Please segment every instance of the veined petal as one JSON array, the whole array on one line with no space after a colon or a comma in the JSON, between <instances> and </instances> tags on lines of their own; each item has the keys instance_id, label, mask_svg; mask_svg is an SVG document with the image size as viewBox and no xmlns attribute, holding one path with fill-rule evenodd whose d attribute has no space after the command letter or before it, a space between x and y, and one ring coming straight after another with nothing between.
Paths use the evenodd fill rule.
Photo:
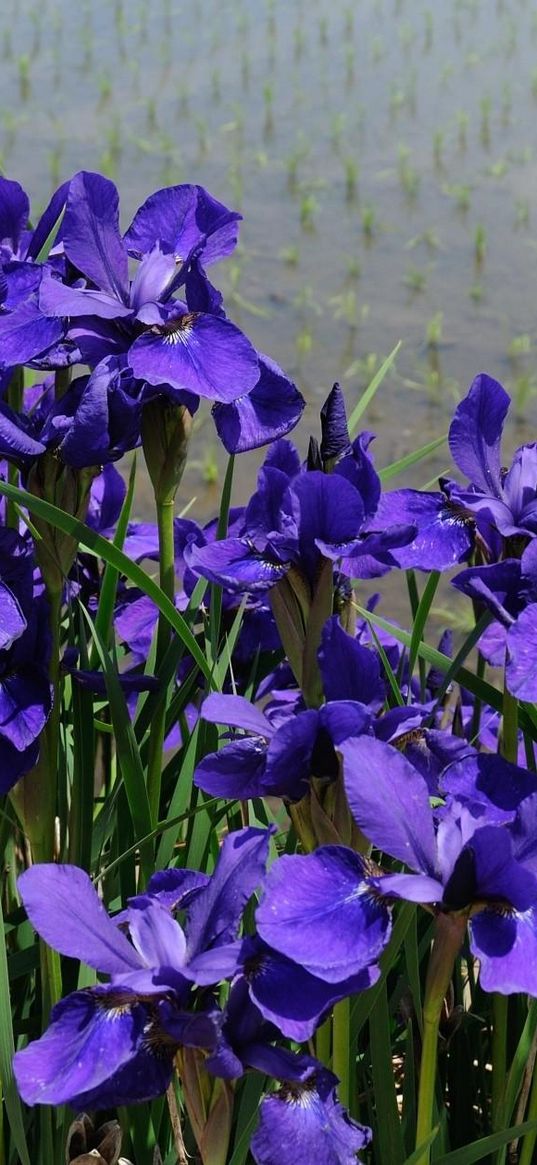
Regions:
<instances>
[{"instance_id":1,"label":"veined petal","mask_svg":"<svg viewBox=\"0 0 537 1165\"><path fill-rule=\"evenodd\" d=\"M250 738L244 738L233 742L216 752L207 754L197 766L194 775L194 784L210 795L235 799L246 800L264 795L266 790L264 783L267 753L267 748L257 740Z\"/></svg>"},{"instance_id":2,"label":"veined petal","mask_svg":"<svg viewBox=\"0 0 537 1165\"><path fill-rule=\"evenodd\" d=\"M479 490L496 497L501 497L500 448L503 425L511 400L500 384L486 373L481 373L474 380L466 397L457 408L449 432L449 447L456 465Z\"/></svg>"},{"instance_id":3,"label":"veined petal","mask_svg":"<svg viewBox=\"0 0 537 1165\"><path fill-rule=\"evenodd\" d=\"M435 835L426 782L423 778L396 749L379 740L363 736L345 742L338 747L343 759L344 784L350 809L359 827L374 845L419 872L434 876L436 861Z\"/></svg>"},{"instance_id":4,"label":"veined petal","mask_svg":"<svg viewBox=\"0 0 537 1165\"><path fill-rule=\"evenodd\" d=\"M256 735L269 739L274 733L274 729L266 716L244 697L217 693L212 693L204 700L201 710L202 718L211 722L241 728Z\"/></svg>"},{"instance_id":5,"label":"veined petal","mask_svg":"<svg viewBox=\"0 0 537 1165\"><path fill-rule=\"evenodd\" d=\"M532 996L537 996L537 908L533 906L525 912L504 913L489 909L479 912L470 921L470 948L480 961L480 979L483 989L488 992L496 991L502 994L526 993Z\"/></svg>"},{"instance_id":6,"label":"veined petal","mask_svg":"<svg viewBox=\"0 0 537 1165\"><path fill-rule=\"evenodd\" d=\"M137 1043L141 1041L147 1017L146 1009L138 1003L134 994L108 987L77 991L60 1002L53 1010L49 1027L42 1037L17 1053L14 1060L14 1070L20 1094L27 1105L68 1103L79 1094L91 1091L115 1075L122 1066L134 1056Z\"/></svg>"},{"instance_id":7,"label":"veined petal","mask_svg":"<svg viewBox=\"0 0 537 1165\"><path fill-rule=\"evenodd\" d=\"M100 319L111 320L134 315L130 306L121 302L117 297L104 290L95 290L87 288L70 286L64 283L45 268L41 281L39 292L39 307L46 316L77 318L94 316Z\"/></svg>"},{"instance_id":8,"label":"veined petal","mask_svg":"<svg viewBox=\"0 0 537 1165\"><path fill-rule=\"evenodd\" d=\"M284 436L297 424L305 406L304 399L296 387L273 361L259 353L259 379L250 392L229 403L215 403L212 413L218 433L228 453L239 453L257 448Z\"/></svg>"},{"instance_id":9,"label":"veined petal","mask_svg":"<svg viewBox=\"0 0 537 1165\"><path fill-rule=\"evenodd\" d=\"M279 560L267 550L263 553L255 548L248 539L238 538L229 538L201 547L191 544L185 552L185 560L190 568L198 575L232 590L265 590L273 585L286 574L290 564Z\"/></svg>"},{"instance_id":10,"label":"veined petal","mask_svg":"<svg viewBox=\"0 0 537 1165\"><path fill-rule=\"evenodd\" d=\"M70 183L66 209L62 225L62 236L65 253L73 265L99 288L124 304L128 304L128 259L127 250L119 232L119 196L114 183L100 174L82 171L74 176Z\"/></svg>"},{"instance_id":11,"label":"veined petal","mask_svg":"<svg viewBox=\"0 0 537 1165\"><path fill-rule=\"evenodd\" d=\"M225 944L235 939L242 913L247 901L264 877L271 831L250 827L230 834L224 840L215 870L208 885L200 890L193 901L188 912L187 932L187 948L189 961L208 948Z\"/></svg>"},{"instance_id":12,"label":"veined petal","mask_svg":"<svg viewBox=\"0 0 537 1165\"><path fill-rule=\"evenodd\" d=\"M83 870L71 865L44 863L35 865L20 875L18 885L28 917L40 936L59 953L75 958L105 973L114 974L139 969L143 964L137 952L109 917L88 876Z\"/></svg>"},{"instance_id":13,"label":"veined petal","mask_svg":"<svg viewBox=\"0 0 537 1165\"><path fill-rule=\"evenodd\" d=\"M61 320L48 318L42 313L34 299L30 299L21 303L11 312L0 315L0 369L12 366L24 364L43 354L63 337L64 327Z\"/></svg>"},{"instance_id":14,"label":"veined petal","mask_svg":"<svg viewBox=\"0 0 537 1165\"><path fill-rule=\"evenodd\" d=\"M0 650L8 650L23 633L28 625L15 596L8 586L0 581Z\"/></svg>"},{"instance_id":15,"label":"veined petal","mask_svg":"<svg viewBox=\"0 0 537 1165\"><path fill-rule=\"evenodd\" d=\"M186 259L195 248L199 248L203 262L207 265L231 253L237 243L238 223L242 217L239 213L229 210L214 198L202 187L197 185L184 184L166 188L152 194L138 210L124 237L129 252L139 259L159 242L163 249Z\"/></svg>"},{"instance_id":16,"label":"veined petal","mask_svg":"<svg viewBox=\"0 0 537 1165\"><path fill-rule=\"evenodd\" d=\"M202 313L186 313L169 319L161 324L155 324L135 341L129 352L129 362L136 377L156 386L166 384L178 390L185 390L213 400L231 401L253 389L259 378L259 364L257 354L250 342L237 327L228 320Z\"/></svg>"},{"instance_id":17,"label":"veined petal","mask_svg":"<svg viewBox=\"0 0 537 1165\"><path fill-rule=\"evenodd\" d=\"M262 939L269 945L303 967L315 976L331 983L337 983L361 971L376 960L389 939L390 919L388 910L370 894L364 879L363 859L344 846L323 846L310 855L281 856L273 865L266 879L264 895L256 912L257 930Z\"/></svg>"}]
</instances>

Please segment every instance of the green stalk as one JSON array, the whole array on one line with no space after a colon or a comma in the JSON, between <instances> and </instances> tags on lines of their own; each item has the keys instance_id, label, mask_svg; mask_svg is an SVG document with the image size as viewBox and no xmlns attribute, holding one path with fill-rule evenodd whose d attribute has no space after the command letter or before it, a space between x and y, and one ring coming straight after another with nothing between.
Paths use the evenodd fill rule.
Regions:
<instances>
[{"instance_id":1,"label":"green stalk","mask_svg":"<svg viewBox=\"0 0 537 1165\"><path fill-rule=\"evenodd\" d=\"M331 1067L331 1043L332 1023L329 1017L317 1030L315 1038L315 1052L317 1059L327 1067Z\"/></svg>"},{"instance_id":2,"label":"green stalk","mask_svg":"<svg viewBox=\"0 0 537 1165\"><path fill-rule=\"evenodd\" d=\"M54 834L57 798L60 713L60 687L59 662L62 594L48 590L51 639L50 680L53 691L53 701L50 716L41 736L39 758L35 767L20 780L10 794L16 810L30 843L34 862L51 861L54 857Z\"/></svg>"},{"instance_id":3,"label":"green stalk","mask_svg":"<svg viewBox=\"0 0 537 1165\"><path fill-rule=\"evenodd\" d=\"M167 700L162 700L156 710L150 730L147 787L151 821L154 828L158 820L160 800ZM174 499L156 503L159 549L159 577L160 587L173 604L175 595L174 515ZM171 638L171 629L167 618L160 612L158 621L155 670L158 676Z\"/></svg>"},{"instance_id":4,"label":"green stalk","mask_svg":"<svg viewBox=\"0 0 537 1165\"><path fill-rule=\"evenodd\" d=\"M333 1045L332 1068L339 1079L338 1094L340 1102L345 1108L349 1107L352 1093L353 1073L351 1066L350 1031L350 996L335 1004L333 1014L332 1025Z\"/></svg>"},{"instance_id":5,"label":"green stalk","mask_svg":"<svg viewBox=\"0 0 537 1165\"><path fill-rule=\"evenodd\" d=\"M532 1131L525 1135L519 1158L519 1165L531 1165L534 1161L534 1152L537 1139L537 1131ZM537 1120L537 1072L534 1067L533 1077L527 1112L525 1117L526 1121L533 1121Z\"/></svg>"},{"instance_id":6,"label":"green stalk","mask_svg":"<svg viewBox=\"0 0 537 1165\"><path fill-rule=\"evenodd\" d=\"M467 919L465 914L451 914L438 915L436 930L428 967L423 1010L423 1036L419 1086L416 1140L416 1148L426 1143L432 1131L436 1077L438 1033L442 1009L452 976L454 964L465 934ZM430 1151L427 1147L416 1161L414 1165L430 1165Z\"/></svg>"},{"instance_id":7,"label":"green stalk","mask_svg":"<svg viewBox=\"0 0 537 1165\"><path fill-rule=\"evenodd\" d=\"M502 1122L503 1110L503 1102L507 1073L508 997L494 992L492 999L493 1011L492 1055L492 1124L494 1131L499 1131ZM503 714L499 750L506 760L516 764L518 752L518 700L509 692L504 677Z\"/></svg>"},{"instance_id":8,"label":"green stalk","mask_svg":"<svg viewBox=\"0 0 537 1165\"><path fill-rule=\"evenodd\" d=\"M13 372L7 391L7 401L10 407L17 413L22 412L24 389L24 370L20 368ZM15 502L8 499L6 507L6 525L14 530L19 530L19 508ZM19 468L15 465L8 463L8 482L15 486L19 486Z\"/></svg>"}]
</instances>

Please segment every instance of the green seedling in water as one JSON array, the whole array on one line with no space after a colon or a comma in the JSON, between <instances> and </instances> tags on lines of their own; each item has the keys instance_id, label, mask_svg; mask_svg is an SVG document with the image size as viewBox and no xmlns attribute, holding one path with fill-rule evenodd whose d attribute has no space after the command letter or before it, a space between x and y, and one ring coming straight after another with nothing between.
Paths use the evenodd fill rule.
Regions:
<instances>
[{"instance_id":1,"label":"green seedling in water","mask_svg":"<svg viewBox=\"0 0 537 1165\"><path fill-rule=\"evenodd\" d=\"M484 297L485 293L482 284L476 283L469 288L468 294L469 296L475 304L481 303Z\"/></svg>"},{"instance_id":2,"label":"green seedling in water","mask_svg":"<svg viewBox=\"0 0 537 1165\"><path fill-rule=\"evenodd\" d=\"M341 145L346 123L346 117L344 113L338 112L332 117L331 124L331 130L330 134L333 147L337 150Z\"/></svg>"},{"instance_id":3,"label":"green seedling in water","mask_svg":"<svg viewBox=\"0 0 537 1165\"><path fill-rule=\"evenodd\" d=\"M99 103L102 105L109 101L112 95L112 84L109 76L106 72L100 75L99 84Z\"/></svg>"},{"instance_id":4,"label":"green seedling in water","mask_svg":"<svg viewBox=\"0 0 537 1165\"><path fill-rule=\"evenodd\" d=\"M508 346L507 354L510 359L515 361L521 357L530 355L532 351L532 342L530 334L522 334L512 338Z\"/></svg>"},{"instance_id":5,"label":"green seedling in water","mask_svg":"<svg viewBox=\"0 0 537 1165\"><path fill-rule=\"evenodd\" d=\"M311 351L313 344L313 337L311 329L309 325L305 324L297 334L295 340L295 344L298 356L302 358L308 355Z\"/></svg>"},{"instance_id":6,"label":"green seedling in water","mask_svg":"<svg viewBox=\"0 0 537 1165\"><path fill-rule=\"evenodd\" d=\"M318 209L318 202L314 195L310 193L303 195L300 206L300 223L303 230L314 230L314 218L315 214Z\"/></svg>"},{"instance_id":7,"label":"green seedling in water","mask_svg":"<svg viewBox=\"0 0 537 1165\"><path fill-rule=\"evenodd\" d=\"M299 262L300 256L299 246L290 244L289 246L281 248L278 253L278 257L288 266L297 266Z\"/></svg>"},{"instance_id":8,"label":"green seedling in water","mask_svg":"<svg viewBox=\"0 0 537 1165\"><path fill-rule=\"evenodd\" d=\"M22 100L27 100L30 94L30 57L26 54L21 54L18 60L19 86L20 95Z\"/></svg>"},{"instance_id":9,"label":"green seedling in water","mask_svg":"<svg viewBox=\"0 0 537 1165\"><path fill-rule=\"evenodd\" d=\"M363 234L369 239L373 237L376 227L376 213L374 208L371 204L367 204L362 208L361 215L361 222Z\"/></svg>"},{"instance_id":10,"label":"green seedling in water","mask_svg":"<svg viewBox=\"0 0 537 1165\"><path fill-rule=\"evenodd\" d=\"M463 110L459 110L456 116L459 148L465 150L467 145L467 134L469 126L469 115Z\"/></svg>"},{"instance_id":11,"label":"green seedling in water","mask_svg":"<svg viewBox=\"0 0 537 1165\"><path fill-rule=\"evenodd\" d=\"M319 41L322 46L326 46L328 43L328 23L326 17L321 17L319 20Z\"/></svg>"},{"instance_id":12,"label":"green seedling in water","mask_svg":"<svg viewBox=\"0 0 537 1165\"><path fill-rule=\"evenodd\" d=\"M453 184L444 186L444 191L447 195L455 200L457 209L461 212L465 212L470 208L471 194L471 187L466 184Z\"/></svg>"},{"instance_id":13,"label":"green seedling in water","mask_svg":"<svg viewBox=\"0 0 537 1165\"><path fill-rule=\"evenodd\" d=\"M433 155L435 166L441 168L443 164L443 153L445 141L445 136L444 132L440 130L436 130L433 135Z\"/></svg>"},{"instance_id":14,"label":"green seedling in water","mask_svg":"<svg viewBox=\"0 0 537 1165\"><path fill-rule=\"evenodd\" d=\"M349 288L340 294L330 298L329 302L333 310L333 319L337 321L343 320L352 328L357 327L358 321L357 299L355 289Z\"/></svg>"},{"instance_id":15,"label":"green seedling in water","mask_svg":"<svg viewBox=\"0 0 537 1165\"><path fill-rule=\"evenodd\" d=\"M508 162L504 159L500 159L496 162L491 164L487 169L487 174L492 177L496 178L500 178L504 177L508 170Z\"/></svg>"},{"instance_id":16,"label":"green seedling in water","mask_svg":"<svg viewBox=\"0 0 537 1165\"><path fill-rule=\"evenodd\" d=\"M526 228L529 226L530 218L530 209L528 199L518 199L516 202L515 227L518 228Z\"/></svg>"},{"instance_id":17,"label":"green seedling in water","mask_svg":"<svg viewBox=\"0 0 537 1165\"><path fill-rule=\"evenodd\" d=\"M483 224L477 224L475 231L474 242L474 252L476 263L481 264L483 263L486 255L487 243L486 229Z\"/></svg>"},{"instance_id":18,"label":"green seedling in water","mask_svg":"<svg viewBox=\"0 0 537 1165\"><path fill-rule=\"evenodd\" d=\"M429 349L436 349L442 344L443 336L443 312L439 310L429 321L426 328L426 344Z\"/></svg>"},{"instance_id":19,"label":"green seedling in water","mask_svg":"<svg viewBox=\"0 0 537 1165\"><path fill-rule=\"evenodd\" d=\"M361 265L359 259L353 257L347 260L346 269L348 278L355 280L360 278L362 273Z\"/></svg>"},{"instance_id":20,"label":"green seedling in water","mask_svg":"<svg viewBox=\"0 0 537 1165\"><path fill-rule=\"evenodd\" d=\"M480 102L481 119L480 128L480 139L483 146L488 147L490 144L490 124L491 100L489 96L485 96Z\"/></svg>"},{"instance_id":21,"label":"green seedling in water","mask_svg":"<svg viewBox=\"0 0 537 1165\"><path fill-rule=\"evenodd\" d=\"M512 389L512 393L517 413L525 420L525 410L530 400L537 395L537 378L534 374L526 373L516 377Z\"/></svg>"},{"instance_id":22,"label":"green seedling in water","mask_svg":"<svg viewBox=\"0 0 537 1165\"><path fill-rule=\"evenodd\" d=\"M423 271L415 267L410 267L407 271L403 280L406 287L413 292L419 293L425 289L427 281L427 276Z\"/></svg>"},{"instance_id":23,"label":"green seedling in water","mask_svg":"<svg viewBox=\"0 0 537 1165\"><path fill-rule=\"evenodd\" d=\"M356 194L359 171L359 167L354 158L350 157L346 157L344 161L345 177L345 187L346 197L348 201L352 201Z\"/></svg>"}]
</instances>

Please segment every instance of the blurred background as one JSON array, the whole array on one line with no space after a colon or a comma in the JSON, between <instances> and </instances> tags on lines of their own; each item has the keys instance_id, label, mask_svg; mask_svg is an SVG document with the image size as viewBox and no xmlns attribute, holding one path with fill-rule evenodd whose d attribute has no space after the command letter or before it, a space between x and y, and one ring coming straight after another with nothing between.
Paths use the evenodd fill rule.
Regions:
<instances>
[{"instance_id":1,"label":"blurred background","mask_svg":"<svg viewBox=\"0 0 537 1165\"><path fill-rule=\"evenodd\" d=\"M536 415L537 169L537 4L523 0L202 0L2 0L0 15L0 164L4 175L19 180L30 194L34 218L56 185L80 168L101 170L119 184L124 229L147 194L168 183L195 182L244 215L239 250L211 276L224 293L228 315L297 382L309 405L298 442L304 449L309 431L317 431L318 411L333 381L341 380L351 408L397 340L404 341L395 365L364 419L377 432L376 455L380 467L446 431L449 415L477 372L484 369L501 380L514 398L508 448L531 438ZM211 513L218 501L224 462L208 409L201 410L189 469L182 490L184 502L196 494L198 514ZM445 449L407 475L406 484L424 485L450 462ZM245 500L262 454L238 459L237 500Z\"/></svg>"}]
</instances>

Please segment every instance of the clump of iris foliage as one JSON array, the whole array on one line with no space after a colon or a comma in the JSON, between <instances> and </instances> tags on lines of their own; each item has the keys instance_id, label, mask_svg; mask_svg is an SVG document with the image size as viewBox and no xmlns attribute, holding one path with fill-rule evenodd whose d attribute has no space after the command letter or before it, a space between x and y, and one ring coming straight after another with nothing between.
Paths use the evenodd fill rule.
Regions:
<instances>
[{"instance_id":1,"label":"clump of iris foliage","mask_svg":"<svg viewBox=\"0 0 537 1165\"><path fill-rule=\"evenodd\" d=\"M448 438L455 471L433 491L384 488L440 441L377 473L370 450L372 433L355 431L393 353L349 418L337 383L328 396L304 463L287 435L299 421L305 402L286 374L230 321L206 268L232 252L240 218L196 185L175 186L150 196L121 235L116 188L99 174L80 172L58 190L34 228L23 188L0 179L0 436L2 520L0 531L0 731L4 938L0 953L0 1062L6 1117L0 1135L0 1165L105 1162L223 1165L373 1165L533 1162L537 1135L537 776L537 445L524 445L503 469L499 445L510 399L498 382L481 373L454 414ZM194 416L205 398L230 459L219 514L204 527L175 511ZM431 646L428 620L443 571L466 601L473 630L453 646L449 631ZM127 486L113 464L140 444L154 492L155 524L137 522L132 513L134 469ZM234 457L266 445L255 491L245 507L231 504ZM409 591L409 631L390 621L377 589L391 571Z\"/></svg>"}]
</instances>

